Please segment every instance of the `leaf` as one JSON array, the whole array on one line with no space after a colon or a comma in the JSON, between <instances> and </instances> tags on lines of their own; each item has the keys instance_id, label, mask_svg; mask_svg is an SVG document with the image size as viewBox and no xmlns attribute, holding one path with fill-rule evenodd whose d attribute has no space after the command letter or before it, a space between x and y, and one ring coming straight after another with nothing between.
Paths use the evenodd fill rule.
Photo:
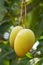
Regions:
<instances>
[{"instance_id":1,"label":"leaf","mask_svg":"<svg viewBox=\"0 0 43 65\"><path fill-rule=\"evenodd\" d=\"M43 53L43 40L41 40L40 39L39 44L37 47L37 51L40 51L42 55Z\"/></svg>"},{"instance_id":2,"label":"leaf","mask_svg":"<svg viewBox=\"0 0 43 65\"><path fill-rule=\"evenodd\" d=\"M14 61L13 59L11 65L13 64L14 65L26 65L29 60L29 58L25 57L23 57L23 59L22 57L20 61L17 57Z\"/></svg>"},{"instance_id":3,"label":"leaf","mask_svg":"<svg viewBox=\"0 0 43 65\"><path fill-rule=\"evenodd\" d=\"M10 64L8 60L4 60L4 65L10 65Z\"/></svg>"},{"instance_id":4,"label":"leaf","mask_svg":"<svg viewBox=\"0 0 43 65\"><path fill-rule=\"evenodd\" d=\"M43 58L39 60L35 65L43 65Z\"/></svg>"},{"instance_id":5,"label":"leaf","mask_svg":"<svg viewBox=\"0 0 43 65\"><path fill-rule=\"evenodd\" d=\"M4 23L0 25L0 33L4 33L4 32L8 31L8 29L11 25L10 20L8 23L7 21L5 22Z\"/></svg>"},{"instance_id":6,"label":"leaf","mask_svg":"<svg viewBox=\"0 0 43 65\"><path fill-rule=\"evenodd\" d=\"M26 55L28 58L33 58L33 55L32 54L28 52Z\"/></svg>"},{"instance_id":7,"label":"leaf","mask_svg":"<svg viewBox=\"0 0 43 65\"><path fill-rule=\"evenodd\" d=\"M0 46L0 47L2 50L0 54L0 60L3 59L9 60L15 58L16 58L16 54L15 54L14 50L11 49L9 45L9 43L6 45L1 43Z\"/></svg>"},{"instance_id":8,"label":"leaf","mask_svg":"<svg viewBox=\"0 0 43 65\"><path fill-rule=\"evenodd\" d=\"M0 0L0 20L1 22L4 16L5 10L4 4L4 0Z\"/></svg>"},{"instance_id":9,"label":"leaf","mask_svg":"<svg viewBox=\"0 0 43 65\"><path fill-rule=\"evenodd\" d=\"M4 65L4 60L2 60L4 59L0 60L0 65Z\"/></svg>"},{"instance_id":10,"label":"leaf","mask_svg":"<svg viewBox=\"0 0 43 65\"><path fill-rule=\"evenodd\" d=\"M43 29L43 8L41 6L37 6L33 11L32 13L32 17L31 21L30 28L31 29L33 30L37 38L40 37L41 33L42 35Z\"/></svg>"},{"instance_id":11,"label":"leaf","mask_svg":"<svg viewBox=\"0 0 43 65\"><path fill-rule=\"evenodd\" d=\"M30 60L29 60L26 65L36 65L34 64L40 60L38 58L34 58Z\"/></svg>"}]
</instances>

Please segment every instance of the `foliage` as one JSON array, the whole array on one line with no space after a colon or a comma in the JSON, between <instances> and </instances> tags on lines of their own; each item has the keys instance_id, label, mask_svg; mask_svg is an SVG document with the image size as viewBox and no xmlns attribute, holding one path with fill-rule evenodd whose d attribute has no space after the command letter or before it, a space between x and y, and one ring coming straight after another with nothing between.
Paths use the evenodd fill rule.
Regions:
<instances>
[{"instance_id":1,"label":"foliage","mask_svg":"<svg viewBox=\"0 0 43 65\"><path fill-rule=\"evenodd\" d=\"M19 19L20 15L20 11L21 5L21 0L0 0L0 34L1 34L3 38L1 38L1 35L0 38L0 65L33 65L31 64L38 65L43 65L43 0L35 0L27 1L26 4L27 9L26 20L26 27L32 29L34 31L36 38L36 42L39 41L39 46L38 44L37 49L33 50L35 49L31 49L30 52L29 52L24 56L26 57L21 58L17 57L13 49L12 50L9 44L9 36L8 36L7 40L4 36L6 32L10 35L10 33L12 29L12 27L16 26L17 25L25 26L25 23L19 23L18 17ZM4 41L3 39L4 37L5 39ZM38 62L37 60L38 58ZM23 14L24 16L24 13ZM39 52L41 53L38 53Z\"/></svg>"}]
</instances>

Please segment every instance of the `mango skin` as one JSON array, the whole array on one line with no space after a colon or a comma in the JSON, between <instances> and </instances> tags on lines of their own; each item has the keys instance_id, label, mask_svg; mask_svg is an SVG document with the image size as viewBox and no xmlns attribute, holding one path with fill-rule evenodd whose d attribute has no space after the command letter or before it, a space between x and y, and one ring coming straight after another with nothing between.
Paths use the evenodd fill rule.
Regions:
<instances>
[{"instance_id":1,"label":"mango skin","mask_svg":"<svg viewBox=\"0 0 43 65\"><path fill-rule=\"evenodd\" d=\"M9 39L11 48L14 48L14 41L18 33L22 28L23 30L23 27L19 26L17 26L13 28L10 34L10 38Z\"/></svg>"},{"instance_id":2,"label":"mango skin","mask_svg":"<svg viewBox=\"0 0 43 65\"><path fill-rule=\"evenodd\" d=\"M29 29L23 29L21 30L20 30L16 37L16 38L14 42L14 49L17 56L22 57L30 50L35 42L35 36L33 31Z\"/></svg>"}]
</instances>

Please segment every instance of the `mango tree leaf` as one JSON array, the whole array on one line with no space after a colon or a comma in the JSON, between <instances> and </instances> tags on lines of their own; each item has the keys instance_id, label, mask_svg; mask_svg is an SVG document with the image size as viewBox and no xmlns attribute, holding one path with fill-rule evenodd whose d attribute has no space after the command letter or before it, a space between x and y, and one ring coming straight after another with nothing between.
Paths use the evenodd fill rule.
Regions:
<instances>
[{"instance_id":1,"label":"mango tree leaf","mask_svg":"<svg viewBox=\"0 0 43 65\"><path fill-rule=\"evenodd\" d=\"M9 60L15 58L16 56L15 52L13 51L15 50L12 50L9 44L9 43L6 45L2 43L0 43L0 49L2 49L2 51L0 53L0 60L3 59Z\"/></svg>"},{"instance_id":2,"label":"mango tree leaf","mask_svg":"<svg viewBox=\"0 0 43 65\"><path fill-rule=\"evenodd\" d=\"M4 65L10 65L10 62L8 60L4 60Z\"/></svg>"},{"instance_id":3,"label":"mango tree leaf","mask_svg":"<svg viewBox=\"0 0 43 65\"><path fill-rule=\"evenodd\" d=\"M39 60L35 65L43 65L43 58Z\"/></svg>"},{"instance_id":4,"label":"mango tree leaf","mask_svg":"<svg viewBox=\"0 0 43 65\"><path fill-rule=\"evenodd\" d=\"M0 65L4 65L4 60L2 60L4 59L0 60Z\"/></svg>"},{"instance_id":5,"label":"mango tree leaf","mask_svg":"<svg viewBox=\"0 0 43 65\"><path fill-rule=\"evenodd\" d=\"M13 59L11 65L13 64L14 65L26 65L29 60L29 58L25 57L21 58L20 61L17 57L14 61Z\"/></svg>"},{"instance_id":6,"label":"mango tree leaf","mask_svg":"<svg viewBox=\"0 0 43 65\"><path fill-rule=\"evenodd\" d=\"M40 51L42 55L43 53L43 40L41 40L40 39L39 44L37 47L37 51Z\"/></svg>"},{"instance_id":7,"label":"mango tree leaf","mask_svg":"<svg viewBox=\"0 0 43 65\"><path fill-rule=\"evenodd\" d=\"M4 16L5 10L4 4L4 0L0 0L0 20L1 22Z\"/></svg>"},{"instance_id":8,"label":"mango tree leaf","mask_svg":"<svg viewBox=\"0 0 43 65\"><path fill-rule=\"evenodd\" d=\"M4 32L8 31L8 29L11 25L10 20L8 23L7 19L5 23L4 21L4 23L0 25L0 33L4 33Z\"/></svg>"},{"instance_id":9,"label":"mango tree leaf","mask_svg":"<svg viewBox=\"0 0 43 65\"><path fill-rule=\"evenodd\" d=\"M33 55L32 54L28 52L26 55L28 58L33 58Z\"/></svg>"},{"instance_id":10,"label":"mango tree leaf","mask_svg":"<svg viewBox=\"0 0 43 65\"><path fill-rule=\"evenodd\" d=\"M32 17L31 21L30 28L31 29L33 30L37 38L42 34L43 30L43 10L42 6L39 6L35 8L32 13Z\"/></svg>"}]
</instances>

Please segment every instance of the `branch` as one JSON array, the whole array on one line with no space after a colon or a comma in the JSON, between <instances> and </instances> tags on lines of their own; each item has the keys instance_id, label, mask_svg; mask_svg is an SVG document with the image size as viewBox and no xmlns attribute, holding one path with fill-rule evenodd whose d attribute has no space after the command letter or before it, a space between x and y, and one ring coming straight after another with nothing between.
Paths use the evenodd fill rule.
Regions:
<instances>
[{"instance_id":1,"label":"branch","mask_svg":"<svg viewBox=\"0 0 43 65\"><path fill-rule=\"evenodd\" d=\"M27 13L28 13L38 6L41 1L42 3L42 0L36 0L38 1L35 0L35 2L31 2L30 4L26 5ZM21 16L19 12L16 16L16 14L14 14L14 17L20 17ZM24 14L24 9L22 15L23 17ZM9 4L8 3L8 2L5 1L5 3ZM13 12L11 8L10 12ZM6 9L9 11L9 8ZM21 10L21 7L20 8Z\"/></svg>"},{"instance_id":2,"label":"branch","mask_svg":"<svg viewBox=\"0 0 43 65\"><path fill-rule=\"evenodd\" d=\"M27 13L28 13L38 6L39 4L42 0L37 0L37 2L31 2L30 4L26 5ZM4 39L3 35L1 34L0 34L0 40L5 40L7 39ZM14 16L20 17L22 15L18 14ZM23 10L22 17L24 14L24 8Z\"/></svg>"},{"instance_id":3,"label":"branch","mask_svg":"<svg viewBox=\"0 0 43 65\"><path fill-rule=\"evenodd\" d=\"M36 1L38 2L31 2L30 4L26 5L27 13L28 13L38 6L41 1L41 0ZM21 15L19 14L17 15L15 15L19 17ZM24 9L22 15L23 17L24 14Z\"/></svg>"}]
</instances>

